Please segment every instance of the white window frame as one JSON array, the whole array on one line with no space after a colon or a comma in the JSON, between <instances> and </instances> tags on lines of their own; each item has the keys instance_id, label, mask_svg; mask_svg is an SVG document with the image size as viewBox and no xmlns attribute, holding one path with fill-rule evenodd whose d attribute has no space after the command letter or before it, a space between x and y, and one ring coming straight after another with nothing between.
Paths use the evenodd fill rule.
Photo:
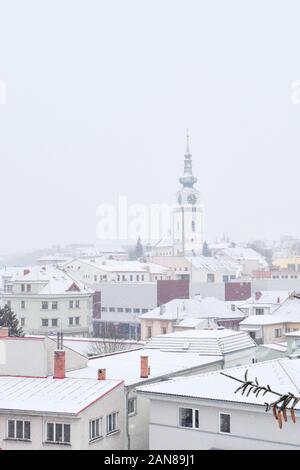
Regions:
<instances>
[{"instance_id":1,"label":"white window frame","mask_svg":"<svg viewBox=\"0 0 300 470\"><path fill-rule=\"evenodd\" d=\"M8 440L12 440L25 441L30 442L31 440L31 422L30 420L18 419L13 419L9 418L8 420L7 418L6 429L6 437ZM22 432L23 438L17 437L17 422L21 422L22 424ZM14 437L9 437L9 422L14 422ZM25 423L29 423L30 438L26 438L24 437L25 431Z\"/></svg>"},{"instance_id":2,"label":"white window frame","mask_svg":"<svg viewBox=\"0 0 300 470\"><path fill-rule=\"evenodd\" d=\"M89 420L89 442L91 443L100 439L103 439L103 417L99 417L94 419ZM99 435L95 437L92 437L92 423L99 421Z\"/></svg>"},{"instance_id":3,"label":"white window frame","mask_svg":"<svg viewBox=\"0 0 300 470\"><path fill-rule=\"evenodd\" d=\"M55 421L47 421L45 425L45 443L49 444L58 445L65 445L70 446L71 444L71 439L72 435L71 432L72 430L71 425L72 424L63 422ZM70 428L70 442L60 441L62 442L57 441L56 438L56 426L58 425L62 425L62 438L64 438L64 433L65 435L64 428L65 426L69 426ZM53 432L55 440L51 441L48 440L48 425L51 424L54 426L54 432Z\"/></svg>"},{"instance_id":4,"label":"white window frame","mask_svg":"<svg viewBox=\"0 0 300 470\"><path fill-rule=\"evenodd\" d=\"M231 435L231 414L229 413L223 412L219 412L219 434L227 435ZM230 424L229 422L230 431L228 432L221 431L221 415L224 415L229 416Z\"/></svg>"},{"instance_id":5,"label":"white window frame","mask_svg":"<svg viewBox=\"0 0 300 470\"><path fill-rule=\"evenodd\" d=\"M109 436L114 434L118 432L119 432L119 412L115 411L110 413L106 416L106 435ZM112 415L116 415L116 426L114 430L110 431L108 429L109 417Z\"/></svg>"},{"instance_id":6,"label":"white window frame","mask_svg":"<svg viewBox=\"0 0 300 470\"><path fill-rule=\"evenodd\" d=\"M137 413L137 397L132 397L128 398L128 414L129 418L131 416L135 416ZM134 410L131 412L129 412L129 402L132 401L134 402Z\"/></svg>"},{"instance_id":7,"label":"white window frame","mask_svg":"<svg viewBox=\"0 0 300 470\"><path fill-rule=\"evenodd\" d=\"M200 428L200 412L199 408L196 408L184 406L179 406L178 409L178 427L182 429L197 430L201 429ZM181 409L185 409L192 410L192 427L182 426L180 423L180 411ZM196 410L198 413L198 427L195 426L196 419L195 418L196 414Z\"/></svg>"}]
</instances>

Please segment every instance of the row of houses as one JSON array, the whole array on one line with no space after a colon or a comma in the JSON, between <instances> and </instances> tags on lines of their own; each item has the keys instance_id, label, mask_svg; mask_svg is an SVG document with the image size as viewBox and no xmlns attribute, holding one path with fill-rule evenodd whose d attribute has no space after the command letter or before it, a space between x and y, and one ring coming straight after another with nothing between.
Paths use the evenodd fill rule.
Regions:
<instances>
[{"instance_id":1,"label":"row of houses","mask_svg":"<svg viewBox=\"0 0 300 470\"><path fill-rule=\"evenodd\" d=\"M265 412L265 403L274 397L266 396L262 399L235 394L236 383L220 373L229 373L239 379L243 379L246 369L253 381L255 377L262 385L268 383L275 391L299 394L300 361L291 356L260 363L258 347L247 333L220 329L189 330L154 337L145 344L136 345L134 349L115 352L97 357L88 357L78 339L57 339L41 336L9 337L7 329L1 328L0 333L0 448L6 450L77 449L81 450L162 449L250 449L265 448L300 449L297 427L289 421L281 431L271 412ZM296 418L300 410L296 407Z\"/></svg>"}]
</instances>

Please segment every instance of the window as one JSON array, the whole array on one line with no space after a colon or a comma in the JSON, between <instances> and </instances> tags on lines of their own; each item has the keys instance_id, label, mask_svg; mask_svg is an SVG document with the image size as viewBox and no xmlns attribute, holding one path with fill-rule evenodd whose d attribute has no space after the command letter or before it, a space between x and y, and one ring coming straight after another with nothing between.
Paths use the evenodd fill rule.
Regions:
<instances>
[{"instance_id":1,"label":"window","mask_svg":"<svg viewBox=\"0 0 300 470\"><path fill-rule=\"evenodd\" d=\"M31 285L29 284L27 284L27 292L31 292Z\"/></svg>"},{"instance_id":2,"label":"window","mask_svg":"<svg viewBox=\"0 0 300 470\"><path fill-rule=\"evenodd\" d=\"M225 283L229 282L229 276L227 275L223 275L223 282Z\"/></svg>"},{"instance_id":3,"label":"window","mask_svg":"<svg viewBox=\"0 0 300 470\"><path fill-rule=\"evenodd\" d=\"M69 303L69 308L72 309L73 309L74 305L74 301L72 300L70 300Z\"/></svg>"},{"instance_id":4,"label":"window","mask_svg":"<svg viewBox=\"0 0 300 470\"><path fill-rule=\"evenodd\" d=\"M48 327L49 325L49 320L47 319L42 319L42 327Z\"/></svg>"},{"instance_id":5,"label":"window","mask_svg":"<svg viewBox=\"0 0 300 470\"><path fill-rule=\"evenodd\" d=\"M145 276L143 275L141 275L141 280L144 281L145 280Z\"/></svg>"},{"instance_id":6,"label":"window","mask_svg":"<svg viewBox=\"0 0 300 470\"><path fill-rule=\"evenodd\" d=\"M25 301L21 301L21 309L25 309Z\"/></svg>"},{"instance_id":7,"label":"window","mask_svg":"<svg viewBox=\"0 0 300 470\"><path fill-rule=\"evenodd\" d=\"M72 317L70 317L69 320L69 326L73 326L74 322L74 318Z\"/></svg>"},{"instance_id":8,"label":"window","mask_svg":"<svg viewBox=\"0 0 300 470\"><path fill-rule=\"evenodd\" d=\"M152 336L152 328L151 327L147 327L147 338L151 338Z\"/></svg>"},{"instance_id":9,"label":"window","mask_svg":"<svg viewBox=\"0 0 300 470\"><path fill-rule=\"evenodd\" d=\"M128 401L128 416L133 415L137 413L137 399L135 398L130 398Z\"/></svg>"},{"instance_id":10,"label":"window","mask_svg":"<svg viewBox=\"0 0 300 470\"><path fill-rule=\"evenodd\" d=\"M134 310L134 313L140 313L140 309L138 308L134 308L133 312Z\"/></svg>"},{"instance_id":11,"label":"window","mask_svg":"<svg viewBox=\"0 0 300 470\"><path fill-rule=\"evenodd\" d=\"M130 308L125 308L125 312L127 313L131 313L132 311L132 309Z\"/></svg>"},{"instance_id":12,"label":"window","mask_svg":"<svg viewBox=\"0 0 300 470\"><path fill-rule=\"evenodd\" d=\"M69 424L57 423L47 423L47 434L46 439L48 443L69 444L70 444L71 440L71 427Z\"/></svg>"},{"instance_id":13,"label":"window","mask_svg":"<svg viewBox=\"0 0 300 470\"><path fill-rule=\"evenodd\" d=\"M140 280L140 276L138 274L136 277L136 281L139 281Z\"/></svg>"},{"instance_id":14,"label":"window","mask_svg":"<svg viewBox=\"0 0 300 470\"><path fill-rule=\"evenodd\" d=\"M190 428L194 428L198 429L199 427L199 410L197 409L181 408L179 408L179 426L181 427Z\"/></svg>"},{"instance_id":15,"label":"window","mask_svg":"<svg viewBox=\"0 0 300 470\"><path fill-rule=\"evenodd\" d=\"M133 275L130 275L130 281L133 281Z\"/></svg>"},{"instance_id":16,"label":"window","mask_svg":"<svg viewBox=\"0 0 300 470\"><path fill-rule=\"evenodd\" d=\"M282 330L280 329L275 329L275 338L280 338L282 335Z\"/></svg>"},{"instance_id":17,"label":"window","mask_svg":"<svg viewBox=\"0 0 300 470\"><path fill-rule=\"evenodd\" d=\"M118 429L118 413L114 412L116 413L111 413L111 414L107 416L107 434L110 434L116 432Z\"/></svg>"},{"instance_id":18,"label":"window","mask_svg":"<svg viewBox=\"0 0 300 470\"><path fill-rule=\"evenodd\" d=\"M42 301L42 309L44 310L48 310L48 302L44 301L43 303Z\"/></svg>"},{"instance_id":19,"label":"window","mask_svg":"<svg viewBox=\"0 0 300 470\"><path fill-rule=\"evenodd\" d=\"M255 310L255 314L258 315L264 315L264 309L262 308L256 308Z\"/></svg>"},{"instance_id":20,"label":"window","mask_svg":"<svg viewBox=\"0 0 300 470\"><path fill-rule=\"evenodd\" d=\"M80 301L78 300L76 300L76 309L79 309L80 307Z\"/></svg>"},{"instance_id":21,"label":"window","mask_svg":"<svg viewBox=\"0 0 300 470\"><path fill-rule=\"evenodd\" d=\"M107 308L106 307L102 307L101 311L102 309L102 312L107 312Z\"/></svg>"},{"instance_id":22,"label":"window","mask_svg":"<svg viewBox=\"0 0 300 470\"><path fill-rule=\"evenodd\" d=\"M196 230L196 226L195 221L192 221L191 228L192 232L195 232Z\"/></svg>"},{"instance_id":23,"label":"window","mask_svg":"<svg viewBox=\"0 0 300 470\"><path fill-rule=\"evenodd\" d=\"M162 327L161 330L161 334L163 334L163 335L167 334L167 328L166 327Z\"/></svg>"},{"instance_id":24,"label":"window","mask_svg":"<svg viewBox=\"0 0 300 470\"><path fill-rule=\"evenodd\" d=\"M98 439L102 437L102 418L97 418L99 419L91 420L89 423L89 440L92 441Z\"/></svg>"},{"instance_id":25,"label":"window","mask_svg":"<svg viewBox=\"0 0 300 470\"><path fill-rule=\"evenodd\" d=\"M123 312L123 308L118 308L117 311L118 313L122 313Z\"/></svg>"},{"instance_id":26,"label":"window","mask_svg":"<svg viewBox=\"0 0 300 470\"><path fill-rule=\"evenodd\" d=\"M109 312L113 313L114 311L115 313L115 308L109 308Z\"/></svg>"},{"instance_id":27,"label":"window","mask_svg":"<svg viewBox=\"0 0 300 470\"><path fill-rule=\"evenodd\" d=\"M21 284L21 292L25 292L25 284Z\"/></svg>"},{"instance_id":28,"label":"window","mask_svg":"<svg viewBox=\"0 0 300 470\"><path fill-rule=\"evenodd\" d=\"M220 418L219 427L220 433L224 433L229 434L231 433L230 424L230 418L231 418L229 414L220 413Z\"/></svg>"},{"instance_id":29,"label":"window","mask_svg":"<svg viewBox=\"0 0 300 470\"><path fill-rule=\"evenodd\" d=\"M215 278L214 274L207 274L207 282L209 283L213 283L215 282Z\"/></svg>"},{"instance_id":30,"label":"window","mask_svg":"<svg viewBox=\"0 0 300 470\"><path fill-rule=\"evenodd\" d=\"M94 281L97 282L97 275L94 275Z\"/></svg>"},{"instance_id":31,"label":"window","mask_svg":"<svg viewBox=\"0 0 300 470\"><path fill-rule=\"evenodd\" d=\"M52 327L58 327L58 319L52 319L52 323L51 321Z\"/></svg>"},{"instance_id":32,"label":"window","mask_svg":"<svg viewBox=\"0 0 300 470\"><path fill-rule=\"evenodd\" d=\"M8 420L7 431L7 438L9 439L30 440L31 438L31 425L30 421L14 420Z\"/></svg>"},{"instance_id":33,"label":"window","mask_svg":"<svg viewBox=\"0 0 300 470\"><path fill-rule=\"evenodd\" d=\"M75 323L77 326L80 325L80 317L75 317Z\"/></svg>"},{"instance_id":34,"label":"window","mask_svg":"<svg viewBox=\"0 0 300 470\"><path fill-rule=\"evenodd\" d=\"M55 301L53 302L52 303L52 310L57 310L58 308L58 303L59 302Z\"/></svg>"},{"instance_id":35,"label":"window","mask_svg":"<svg viewBox=\"0 0 300 470\"><path fill-rule=\"evenodd\" d=\"M147 313L148 311L148 309L144 309L146 308L142 309L142 313Z\"/></svg>"},{"instance_id":36,"label":"window","mask_svg":"<svg viewBox=\"0 0 300 470\"><path fill-rule=\"evenodd\" d=\"M25 325L25 318L23 318L25 317L21 318L21 327L24 327Z\"/></svg>"}]
</instances>

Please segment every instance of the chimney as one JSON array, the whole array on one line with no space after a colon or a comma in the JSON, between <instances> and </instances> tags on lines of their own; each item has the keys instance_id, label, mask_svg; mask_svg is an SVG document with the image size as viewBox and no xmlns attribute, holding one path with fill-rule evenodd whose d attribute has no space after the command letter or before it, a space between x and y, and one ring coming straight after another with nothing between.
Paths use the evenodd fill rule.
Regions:
<instances>
[{"instance_id":1,"label":"chimney","mask_svg":"<svg viewBox=\"0 0 300 470\"><path fill-rule=\"evenodd\" d=\"M106 369L104 368L102 369L98 369L98 380L106 380Z\"/></svg>"},{"instance_id":2,"label":"chimney","mask_svg":"<svg viewBox=\"0 0 300 470\"><path fill-rule=\"evenodd\" d=\"M277 299L277 303L280 304L281 302L281 300L279 296Z\"/></svg>"},{"instance_id":3,"label":"chimney","mask_svg":"<svg viewBox=\"0 0 300 470\"><path fill-rule=\"evenodd\" d=\"M140 377L143 378L148 378L150 374L149 359L149 357L147 356L141 356L140 369Z\"/></svg>"},{"instance_id":4,"label":"chimney","mask_svg":"<svg viewBox=\"0 0 300 470\"><path fill-rule=\"evenodd\" d=\"M8 337L9 337L9 328L5 327L0 327L0 336L1 338Z\"/></svg>"},{"instance_id":5,"label":"chimney","mask_svg":"<svg viewBox=\"0 0 300 470\"><path fill-rule=\"evenodd\" d=\"M52 378L59 379L64 379L66 374L66 369L65 352L63 348L63 334L58 332L57 337L57 349L54 353L54 377Z\"/></svg>"},{"instance_id":6,"label":"chimney","mask_svg":"<svg viewBox=\"0 0 300 470\"><path fill-rule=\"evenodd\" d=\"M29 274L30 272L30 270L28 269L24 269L23 275L25 276Z\"/></svg>"},{"instance_id":7,"label":"chimney","mask_svg":"<svg viewBox=\"0 0 300 470\"><path fill-rule=\"evenodd\" d=\"M262 297L262 293L260 292L255 292L255 300L257 301Z\"/></svg>"}]
</instances>

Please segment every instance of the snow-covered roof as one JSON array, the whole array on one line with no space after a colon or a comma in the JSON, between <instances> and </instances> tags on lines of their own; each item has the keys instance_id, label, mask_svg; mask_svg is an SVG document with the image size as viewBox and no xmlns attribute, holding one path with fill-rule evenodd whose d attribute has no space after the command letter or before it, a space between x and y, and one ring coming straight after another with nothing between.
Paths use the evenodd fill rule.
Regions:
<instances>
[{"instance_id":1,"label":"snow-covered roof","mask_svg":"<svg viewBox=\"0 0 300 470\"><path fill-rule=\"evenodd\" d=\"M94 377L99 368L106 368L107 379L122 379L127 386L147 380L172 374L189 369L205 366L216 362L222 360L222 356L201 356L195 353L175 352L163 352L158 349L146 349L122 352L95 359L90 359L87 368L80 369L67 373L68 377L83 378L87 378ZM148 356L149 360L150 374L148 379L142 379L140 376L140 356Z\"/></svg>"},{"instance_id":2,"label":"snow-covered roof","mask_svg":"<svg viewBox=\"0 0 300 470\"><path fill-rule=\"evenodd\" d=\"M139 273L144 274L148 272L151 274L164 274L168 272L168 268L157 264L145 262L135 261L128 261L109 259L104 260L95 258L96 259L80 259L73 261L85 264L98 268L102 271L115 273L122 272L128 272ZM67 268L72 262L66 265Z\"/></svg>"},{"instance_id":3,"label":"snow-covered roof","mask_svg":"<svg viewBox=\"0 0 300 470\"><path fill-rule=\"evenodd\" d=\"M265 258L260 254L251 248L236 246L238 247L232 247L226 248L220 252L219 252L218 256L222 256L224 255L237 261L248 260L255 260L259 261L262 265L267 266L267 264Z\"/></svg>"},{"instance_id":4,"label":"snow-covered roof","mask_svg":"<svg viewBox=\"0 0 300 470\"><path fill-rule=\"evenodd\" d=\"M70 293L74 295L74 291L87 294L89 293L93 293L93 290L87 287L82 283L80 281L76 280L63 270L52 266L32 266L34 267L23 268L25 267L14 268L13 270L1 269L0 272L0 278L2 282L2 287L4 282L3 278L9 278L9 283L25 283L40 284L39 294L53 295L66 294Z\"/></svg>"},{"instance_id":5,"label":"snow-covered roof","mask_svg":"<svg viewBox=\"0 0 300 470\"><path fill-rule=\"evenodd\" d=\"M178 323L176 326L178 327L185 328L194 328L199 326L208 327L208 321L205 319L190 318L186 318Z\"/></svg>"},{"instance_id":6,"label":"snow-covered roof","mask_svg":"<svg viewBox=\"0 0 300 470\"><path fill-rule=\"evenodd\" d=\"M236 275L240 274L240 266L236 263L212 257L198 256L192 257L185 257L192 265L196 269L203 270L210 273L219 273L217 272L232 274Z\"/></svg>"},{"instance_id":7,"label":"snow-covered roof","mask_svg":"<svg viewBox=\"0 0 300 470\"><path fill-rule=\"evenodd\" d=\"M105 339L99 338L90 338L68 337L64 337L64 346L67 348L87 357L95 352L98 348L99 343L104 344L114 343L114 340ZM137 342L132 340L121 340L117 343L125 349L142 348L143 344ZM57 337L50 336L51 339L55 340ZM103 346L104 351L106 346Z\"/></svg>"},{"instance_id":8,"label":"snow-covered roof","mask_svg":"<svg viewBox=\"0 0 300 470\"><path fill-rule=\"evenodd\" d=\"M264 325L280 323L300 323L300 298L299 294L293 294L276 309L272 315L261 315L247 318L240 323L240 325Z\"/></svg>"},{"instance_id":9,"label":"snow-covered roof","mask_svg":"<svg viewBox=\"0 0 300 470\"><path fill-rule=\"evenodd\" d=\"M141 319L182 320L186 318L211 318L226 319L243 318L242 312L238 311L233 311L231 308L231 303L223 301L213 297L206 297L208 298L190 299L175 299L140 316Z\"/></svg>"},{"instance_id":10,"label":"snow-covered roof","mask_svg":"<svg viewBox=\"0 0 300 470\"><path fill-rule=\"evenodd\" d=\"M146 349L159 349L162 351L183 351L205 355L222 355L232 353L241 350L251 348L255 348L256 344L246 332L223 329L221 330L215 329L213 330L195 330L181 331L169 334L161 335L151 338L146 344Z\"/></svg>"},{"instance_id":11,"label":"snow-covered roof","mask_svg":"<svg viewBox=\"0 0 300 470\"><path fill-rule=\"evenodd\" d=\"M219 372L213 372L196 376L174 379L162 382L142 386L137 389L142 393L149 393L153 395L166 395L189 398L227 402L240 403L265 406L265 402L274 402L274 395L268 393L264 396L260 395L257 399L253 393L248 396L235 392L239 385L237 382L224 376ZM298 396L300 392L300 360L290 360L286 358L233 368L222 371L240 379L244 379L245 370L248 370L248 379L254 381L256 377L261 385L270 385L271 388L280 393L284 393L291 392ZM296 409L300 409L300 404L298 404Z\"/></svg>"},{"instance_id":12,"label":"snow-covered roof","mask_svg":"<svg viewBox=\"0 0 300 470\"><path fill-rule=\"evenodd\" d=\"M93 379L87 380L68 378L64 379L42 378L0 377L0 410L11 410L23 412L44 413L65 414L76 415L122 383L122 381L107 380L103 381L95 379L98 375L94 375Z\"/></svg>"},{"instance_id":13,"label":"snow-covered roof","mask_svg":"<svg viewBox=\"0 0 300 470\"><path fill-rule=\"evenodd\" d=\"M260 307L272 307L270 306L278 307L289 297L290 293L289 291L283 291L280 290L276 291L262 291L256 292L253 296L246 300L246 302L239 305L239 308L247 308L255 306Z\"/></svg>"},{"instance_id":14,"label":"snow-covered roof","mask_svg":"<svg viewBox=\"0 0 300 470\"><path fill-rule=\"evenodd\" d=\"M248 317L241 322L240 323L240 327L255 326L259 326L270 325L279 324L289 321L286 319L282 319L282 318L275 315L255 315Z\"/></svg>"}]
</instances>

